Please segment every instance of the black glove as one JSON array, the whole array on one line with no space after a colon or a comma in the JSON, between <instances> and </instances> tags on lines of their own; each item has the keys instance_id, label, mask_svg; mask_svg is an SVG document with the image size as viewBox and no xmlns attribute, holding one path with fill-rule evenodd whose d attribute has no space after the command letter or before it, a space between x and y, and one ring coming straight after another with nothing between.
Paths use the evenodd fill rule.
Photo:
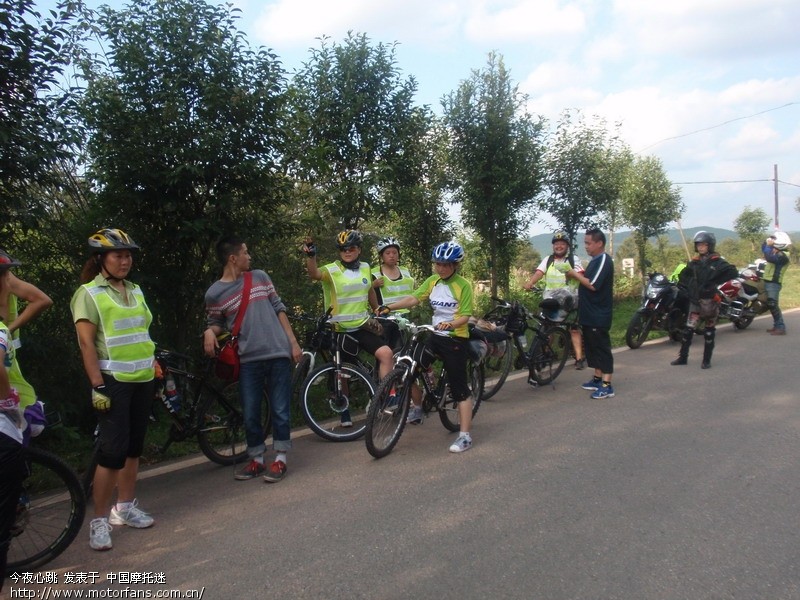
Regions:
<instances>
[{"instance_id":1,"label":"black glove","mask_svg":"<svg viewBox=\"0 0 800 600\"><path fill-rule=\"evenodd\" d=\"M304 245L303 250L307 257L315 257L316 255L316 247L314 243L312 241L312 243Z\"/></svg>"}]
</instances>

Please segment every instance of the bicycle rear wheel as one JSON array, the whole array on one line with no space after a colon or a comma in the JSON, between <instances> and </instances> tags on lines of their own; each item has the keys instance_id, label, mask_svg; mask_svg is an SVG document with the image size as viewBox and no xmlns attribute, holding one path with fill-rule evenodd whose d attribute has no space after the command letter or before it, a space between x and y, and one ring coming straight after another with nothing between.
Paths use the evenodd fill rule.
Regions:
<instances>
[{"instance_id":1,"label":"bicycle rear wheel","mask_svg":"<svg viewBox=\"0 0 800 600\"><path fill-rule=\"evenodd\" d=\"M197 437L200 448L209 460L221 465L231 465L247 458L247 444L244 420L239 393L239 383L235 382L226 386L220 391L209 388L203 388L197 411L198 424ZM265 389L262 395L261 410L264 438L268 437L271 427L270 401Z\"/></svg>"},{"instance_id":2,"label":"bicycle rear wheel","mask_svg":"<svg viewBox=\"0 0 800 600\"><path fill-rule=\"evenodd\" d=\"M24 483L15 523L12 527L12 537L8 554L7 573L23 570L29 571L50 561L64 551L73 541L82 527L86 508L86 500L80 481L74 471L59 457L42 449L30 447L25 450L25 458L30 474Z\"/></svg>"},{"instance_id":3,"label":"bicycle rear wheel","mask_svg":"<svg viewBox=\"0 0 800 600\"><path fill-rule=\"evenodd\" d=\"M370 404L367 416L365 432L365 441L368 452L375 458L381 458L390 453L398 441L404 429L410 405L410 398L411 382L404 383L404 378L408 372L407 368L397 367L390 372L381 382Z\"/></svg>"},{"instance_id":4,"label":"bicycle rear wheel","mask_svg":"<svg viewBox=\"0 0 800 600\"><path fill-rule=\"evenodd\" d=\"M497 344L493 344L490 348L490 353L485 357L483 362L484 370L484 385L483 392L481 396L481 400L487 400L494 396L502 387L510 371L513 355L513 346L511 340L509 339ZM502 356L492 355L493 347L495 353L503 350Z\"/></svg>"},{"instance_id":5,"label":"bicycle rear wheel","mask_svg":"<svg viewBox=\"0 0 800 600\"><path fill-rule=\"evenodd\" d=\"M455 432L460 432L460 420L459 403L454 400L450 392L447 374L444 375L445 380L444 399L439 410L439 417L444 427L450 431ZM484 383L483 372L480 363L475 363L470 360L467 364L468 385L471 393L472 407L472 418L476 415L483 399L482 394ZM466 402L470 400L463 400Z\"/></svg>"},{"instance_id":6,"label":"bicycle rear wheel","mask_svg":"<svg viewBox=\"0 0 800 600\"><path fill-rule=\"evenodd\" d=\"M553 327L546 330L542 336L537 336L533 343L528 357L529 371L530 377L540 385L546 385L553 382L563 369L570 353L570 337L562 327Z\"/></svg>"},{"instance_id":7,"label":"bicycle rear wheel","mask_svg":"<svg viewBox=\"0 0 800 600\"><path fill-rule=\"evenodd\" d=\"M330 441L352 441L362 436L365 432L367 411L371 400L375 393L375 384L365 371L354 365L342 364L340 370L332 363L327 363L311 371L303 384L300 398L301 409L307 424L318 436ZM337 391L336 377L341 376L341 392ZM350 426L344 422L349 418Z\"/></svg>"}]
</instances>

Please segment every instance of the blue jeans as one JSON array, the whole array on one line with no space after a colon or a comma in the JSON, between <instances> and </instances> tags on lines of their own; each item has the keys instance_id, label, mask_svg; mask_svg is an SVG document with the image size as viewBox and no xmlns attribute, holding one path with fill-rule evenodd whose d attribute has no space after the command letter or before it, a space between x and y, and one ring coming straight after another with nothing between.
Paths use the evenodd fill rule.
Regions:
<instances>
[{"instance_id":1,"label":"blue jeans","mask_svg":"<svg viewBox=\"0 0 800 600\"><path fill-rule=\"evenodd\" d=\"M765 291L768 298L768 305L774 321L773 328L780 330L785 330L785 325L780 308L778 304L780 292L782 285L779 283L769 282L765 282Z\"/></svg>"},{"instance_id":2,"label":"blue jeans","mask_svg":"<svg viewBox=\"0 0 800 600\"><path fill-rule=\"evenodd\" d=\"M261 400L265 388L270 400L274 446L275 451L285 451L291 449L290 430L290 415L292 368L290 358L277 358L266 360L242 363L239 376L240 398L244 415L248 455L252 458L263 455L266 449L264 441L265 435L262 427Z\"/></svg>"}]
</instances>

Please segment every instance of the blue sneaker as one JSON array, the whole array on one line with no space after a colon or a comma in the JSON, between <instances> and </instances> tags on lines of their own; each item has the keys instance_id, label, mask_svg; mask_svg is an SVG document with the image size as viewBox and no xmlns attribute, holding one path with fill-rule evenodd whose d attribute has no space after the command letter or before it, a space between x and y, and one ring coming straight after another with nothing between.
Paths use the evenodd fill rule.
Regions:
<instances>
[{"instance_id":1,"label":"blue sneaker","mask_svg":"<svg viewBox=\"0 0 800 600\"><path fill-rule=\"evenodd\" d=\"M615 395L613 387L610 385L600 385L602 386L595 390L593 394L591 394L591 399L602 399L614 397Z\"/></svg>"},{"instance_id":2,"label":"blue sneaker","mask_svg":"<svg viewBox=\"0 0 800 600\"><path fill-rule=\"evenodd\" d=\"M588 382L583 384L581 387L586 390L593 390L591 391L597 390L601 387L602 381L600 378L594 378Z\"/></svg>"},{"instance_id":3,"label":"blue sneaker","mask_svg":"<svg viewBox=\"0 0 800 600\"><path fill-rule=\"evenodd\" d=\"M341 414L340 418L341 420L341 427L345 428L349 428L353 426L353 422L348 409L345 409Z\"/></svg>"}]
</instances>

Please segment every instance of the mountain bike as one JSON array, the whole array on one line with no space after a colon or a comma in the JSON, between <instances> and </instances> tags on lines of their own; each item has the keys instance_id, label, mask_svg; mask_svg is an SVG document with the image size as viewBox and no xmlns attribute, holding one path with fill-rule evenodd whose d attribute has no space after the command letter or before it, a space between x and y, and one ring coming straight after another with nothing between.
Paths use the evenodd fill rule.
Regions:
<instances>
[{"instance_id":1,"label":"mountain bike","mask_svg":"<svg viewBox=\"0 0 800 600\"><path fill-rule=\"evenodd\" d=\"M238 382L228 383L219 381L214 375L214 359L206 359L203 368L196 374L191 369L193 360L185 354L158 348L155 355L161 375L156 378L154 410L155 415L158 406L163 407L170 420L166 441L157 449L161 455L174 443L196 438L201 451L212 462L222 465L232 465L247 459L247 444ZM90 463L83 477L83 488L89 495L97 466L97 442ZM270 400L264 390L261 407L264 434L266 438L271 428ZM170 382L174 382L174 390L167 390L173 386Z\"/></svg>"},{"instance_id":2,"label":"mountain bike","mask_svg":"<svg viewBox=\"0 0 800 600\"><path fill-rule=\"evenodd\" d=\"M360 346L357 339L347 333L335 332L330 321L330 310L314 320L314 328L307 332L303 352L304 356L295 368L294 384L303 417L310 429L324 439L331 441L352 441L362 436L364 432L367 406L375 391L374 373L377 367L360 358ZM325 362L316 367L319 358Z\"/></svg>"},{"instance_id":3,"label":"mountain bike","mask_svg":"<svg viewBox=\"0 0 800 600\"><path fill-rule=\"evenodd\" d=\"M422 407L425 414L436 410L444 427L453 432L458 432L460 428L459 404L451 395L446 371L442 368L437 384L432 370L422 365L432 363L435 357L425 345L425 340L436 331L432 325L413 325L409 326L411 334L406 346L396 359L396 366L380 383L370 403L366 421L365 441L368 452L375 458L381 458L389 454L397 443L405 427L411 400L412 390L416 383L422 394ZM483 383L483 370L477 357L471 356L467 364L468 380L472 401L472 416L476 414L480 406Z\"/></svg>"},{"instance_id":4,"label":"mountain bike","mask_svg":"<svg viewBox=\"0 0 800 600\"><path fill-rule=\"evenodd\" d=\"M554 320L559 307L550 300L544 300L540 303L541 313L537 314L530 311L517 301L509 302L493 296L496 306L483 318L496 324L507 333L516 351L514 360L509 356L503 356L505 360L497 363L497 370L492 374L497 378L492 382L493 388L489 397L497 392L506 380L512 364L517 369L527 367L529 372L529 383L533 385L545 385L553 383L563 369L571 352L571 340L568 328L572 325L570 320ZM505 354L512 353L509 347ZM484 391L484 399L488 396Z\"/></svg>"},{"instance_id":5,"label":"mountain bike","mask_svg":"<svg viewBox=\"0 0 800 600\"><path fill-rule=\"evenodd\" d=\"M29 474L23 485L17 509L16 518L11 530L11 540L8 553L7 574L24 571L30 571L47 563L63 552L73 541L82 527L86 510L86 498L77 474L57 455L37 447L29 446L24 449L24 458Z\"/></svg>"}]
</instances>

